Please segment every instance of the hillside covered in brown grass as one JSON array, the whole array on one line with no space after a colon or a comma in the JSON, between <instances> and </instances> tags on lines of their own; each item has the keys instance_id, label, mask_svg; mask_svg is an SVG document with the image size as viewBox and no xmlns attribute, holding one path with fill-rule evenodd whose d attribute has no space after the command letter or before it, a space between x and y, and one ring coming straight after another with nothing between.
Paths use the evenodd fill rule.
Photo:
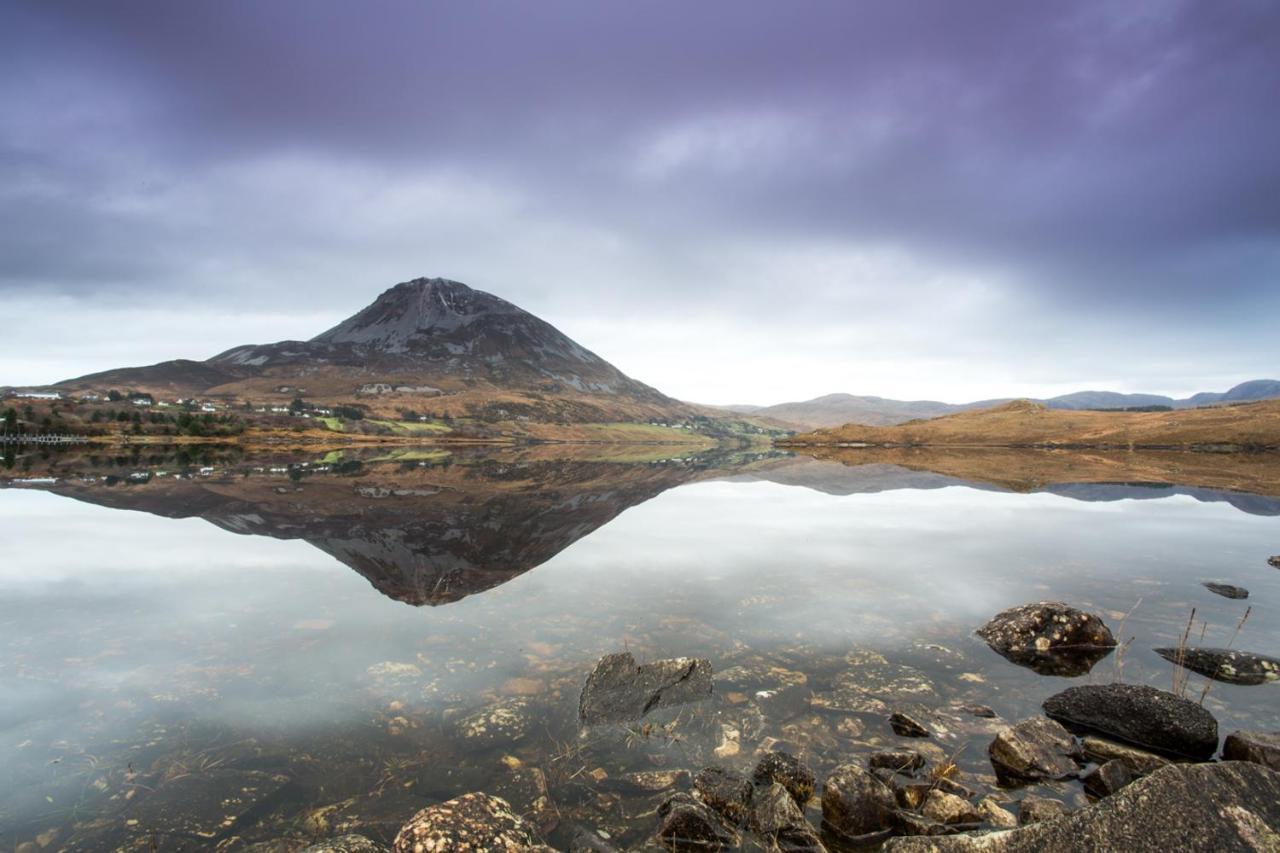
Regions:
<instances>
[{"instance_id":1,"label":"hillside covered in brown grass","mask_svg":"<svg viewBox=\"0 0 1280 853\"><path fill-rule=\"evenodd\" d=\"M1206 450L1280 450L1280 401L1272 400L1238 405L1155 412L1084 411L1050 409L1042 404L1021 400L993 407L883 427L853 424L801 434L776 442L781 446L928 446L1104 448Z\"/></svg>"}]
</instances>

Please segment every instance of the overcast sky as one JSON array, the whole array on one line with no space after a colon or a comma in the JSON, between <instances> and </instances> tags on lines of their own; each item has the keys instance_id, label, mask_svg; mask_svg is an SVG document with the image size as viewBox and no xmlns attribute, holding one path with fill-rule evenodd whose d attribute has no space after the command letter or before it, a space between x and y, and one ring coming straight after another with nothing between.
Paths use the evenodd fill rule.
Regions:
<instances>
[{"instance_id":1,"label":"overcast sky","mask_svg":"<svg viewBox=\"0 0 1280 853\"><path fill-rule=\"evenodd\" d=\"M1280 4L1269 0L1098 3L956 2L600 2L55 2L0 4L0 384L48 382L99 369L181 357L204 358L237 344L314 336L397 282L420 276L449 276L531 310L634 376L680 398L712 403L774 403L838 391L954 401L1094 388L1186 394L1280 373Z\"/></svg>"}]
</instances>

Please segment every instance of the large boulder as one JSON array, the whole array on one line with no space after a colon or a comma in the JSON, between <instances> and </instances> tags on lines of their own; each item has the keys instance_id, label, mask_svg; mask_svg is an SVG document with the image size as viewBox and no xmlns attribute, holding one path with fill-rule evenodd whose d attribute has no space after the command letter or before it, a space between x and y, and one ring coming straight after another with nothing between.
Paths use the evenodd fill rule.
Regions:
<instances>
[{"instance_id":1,"label":"large boulder","mask_svg":"<svg viewBox=\"0 0 1280 853\"><path fill-rule=\"evenodd\" d=\"M1227 736L1224 744L1222 756L1224 760L1253 762L1280 771L1280 732L1237 731Z\"/></svg>"},{"instance_id":2,"label":"large boulder","mask_svg":"<svg viewBox=\"0 0 1280 853\"><path fill-rule=\"evenodd\" d=\"M428 851L521 851L542 846L535 828L514 812L505 800L477 791L419 811L399 831L393 843L394 853L424 853Z\"/></svg>"},{"instance_id":3,"label":"large boulder","mask_svg":"<svg viewBox=\"0 0 1280 853\"><path fill-rule=\"evenodd\" d=\"M867 770L855 763L846 763L835 768L824 783L821 798L822 811L824 823L838 834L850 838L854 838L882 831L892 825L897 804L893 791Z\"/></svg>"},{"instance_id":4,"label":"large boulder","mask_svg":"<svg viewBox=\"0 0 1280 853\"><path fill-rule=\"evenodd\" d=\"M603 656L587 679L580 697L579 714L582 722L589 725L638 719L653 709L706 700L712 695L712 667L706 659L682 658L662 660L638 666L630 653L625 652Z\"/></svg>"},{"instance_id":5,"label":"large boulder","mask_svg":"<svg viewBox=\"0 0 1280 853\"><path fill-rule=\"evenodd\" d=\"M1010 661L1043 674L1073 677L1085 674L1114 648L1116 643L1110 631L1100 618L1060 602L1042 601L1008 609L998 614L976 632L993 650Z\"/></svg>"},{"instance_id":6,"label":"large boulder","mask_svg":"<svg viewBox=\"0 0 1280 853\"><path fill-rule=\"evenodd\" d=\"M1120 850L1126 853L1256 853L1280 850L1280 774L1255 764L1227 762L1218 764L1171 765L1074 814L1010 830L980 835L964 835L936 838L903 838L890 840L883 849L895 853L1065 853Z\"/></svg>"},{"instance_id":7,"label":"large boulder","mask_svg":"<svg viewBox=\"0 0 1280 853\"><path fill-rule=\"evenodd\" d=\"M1242 685L1256 685L1271 681L1280 680L1280 660L1256 653L1220 648L1156 648L1155 652L1167 660L1206 677L1223 682Z\"/></svg>"},{"instance_id":8,"label":"large boulder","mask_svg":"<svg viewBox=\"0 0 1280 853\"><path fill-rule=\"evenodd\" d=\"M1202 760L1210 758L1218 747L1218 725L1213 715L1196 703L1146 685L1110 684L1072 687L1046 699L1042 706L1048 716L1065 724L1086 729L1157 752Z\"/></svg>"},{"instance_id":9,"label":"large boulder","mask_svg":"<svg viewBox=\"0 0 1280 853\"><path fill-rule=\"evenodd\" d=\"M1067 778L1075 775L1079 771L1078 761L1082 757L1080 748L1073 735L1060 724L1046 717L1034 717L1000 731L990 745L988 751L991 762L999 780L1006 784Z\"/></svg>"}]
</instances>

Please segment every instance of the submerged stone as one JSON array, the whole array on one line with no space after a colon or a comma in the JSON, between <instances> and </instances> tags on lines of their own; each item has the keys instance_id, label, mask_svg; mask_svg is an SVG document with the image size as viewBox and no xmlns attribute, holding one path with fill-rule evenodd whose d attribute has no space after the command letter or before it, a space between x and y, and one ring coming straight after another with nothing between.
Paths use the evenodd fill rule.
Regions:
<instances>
[{"instance_id":1,"label":"submerged stone","mask_svg":"<svg viewBox=\"0 0 1280 853\"><path fill-rule=\"evenodd\" d=\"M522 698L514 698L497 702L458 720L456 726L457 735L475 748L485 749L516 742L526 737L531 725L529 700Z\"/></svg>"},{"instance_id":2,"label":"submerged stone","mask_svg":"<svg viewBox=\"0 0 1280 853\"><path fill-rule=\"evenodd\" d=\"M662 660L638 666L630 653L624 652L604 656L599 661L583 687L579 705L580 720L587 725L638 719L654 709L702 701L711 697L712 691L712 671L710 663L706 659L681 658Z\"/></svg>"},{"instance_id":3,"label":"submerged stone","mask_svg":"<svg viewBox=\"0 0 1280 853\"><path fill-rule=\"evenodd\" d=\"M1280 680L1280 660L1251 652L1219 648L1156 648L1155 652L1168 661L1182 666L1196 673L1221 682L1242 685L1256 685L1271 681Z\"/></svg>"},{"instance_id":4,"label":"submerged stone","mask_svg":"<svg viewBox=\"0 0 1280 853\"><path fill-rule=\"evenodd\" d=\"M1218 746L1218 729L1216 720L1210 712L1195 703L1168 692L1144 685L1111 684L1073 687L1048 698L1043 704L1046 714L1055 720L1099 733L1158 752L1203 760L1212 756Z\"/></svg>"},{"instance_id":5,"label":"submerged stone","mask_svg":"<svg viewBox=\"0 0 1280 853\"><path fill-rule=\"evenodd\" d=\"M393 847L395 853L422 853L429 851L518 851L541 847L534 827L517 814L505 800L477 791L419 811L407 822L396 836Z\"/></svg>"},{"instance_id":6,"label":"submerged stone","mask_svg":"<svg viewBox=\"0 0 1280 853\"><path fill-rule=\"evenodd\" d=\"M925 725L909 715L901 712L894 712L890 717L890 725L895 734L903 737L922 738L930 737L930 732Z\"/></svg>"},{"instance_id":7,"label":"submerged stone","mask_svg":"<svg viewBox=\"0 0 1280 853\"><path fill-rule=\"evenodd\" d=\"M873 769L884 769L899 773L911 774L923 767L926 759L916 750L886 750L871 754L868 759L868 766Z\"/></svg>"},{"instance_id":8,"label":"submerged stone","mask_svg":"<svg viewBox=\"0 0 1280 853\"><path fill-rule=\"evenodd\" d=\"M812 770L798 758L786 752L775 750L767 753L760 759L753 773L752 779L755 785L762 786L772 783L781 784L801 808L813 797L816 789L816 779Z\"/></svg>"},{"instance_id":9,"label":"submerged stone","mask_svg":"<svg viewBox=\"0 0 1280 853\"><path fill-rule=\"evenodd\" d=\"M304 848L300 853L385 853L386 847L364 836L356 834L349 834L322 841Z\"/></svg>"},{"instance_id":10,"label":"submerged stone","mask_svg":"<svg viewBox=\"0 0 1280 853\"><path fill-rule=\"evenodd\" d=\"M834 769L823 785L821 802L824 823L843 836L854 838L887 829L893 824L896 800L892 790L860 765L847 762Z\"/></svg>"},{"instance_id":11,"label":"submerged stone","mask_svg":"<svg viewBox=\"0 0 1280 853\"><path fill-rule=\"evenodd\" d=\"M1074 677L1086 674L1100 660L1110 653L1116 643L1110 631L1100 618L1060 602L1043 601L1008 609L999 613L976 632L993 650L1012 662L1029 668L1041 674Z\"/></svg>"},{"instance_id":12,"label":"submerged stone","mask_svg":"<svg viewBox=\"0 0 1280 853\"><path fill-rule=\"evenodd\" d=\"M1190 853L1258 853L1280 849L1280 775L1258 765L1236 762L1214 764L1171 765L1076 813L1001 832L925 839L893 839L884 848L895 853L959 853L978 850L987 853L1067 853L1077 851L1125 851L1129 853L1164 853L1169 850Z\"/></svg>"},{"instance_id":13,"label":"submerged stone","mask_svg":"<svg viewBox=\"0 0 1280 853\"><path fill-rule=\"evenodd\" d=\"M1205 588L1214 593L1229 599L1241 600L1249 598L1249 591L1244 588L1224 583L1207 581L1201 583Z\"/></svg>"},{"instance_id":14,"label":"submerged stone","mask_svg":"<svg viewBox=\"0 0 1280 853\"><path fill-rule=\"evenodd\" d=\"M289 778L258 771L216 768L204 772L187 774L161 783L152 791L134 801L125 813L128 826L136 828L138 832L154 832L164 836L213 839L229 835L244 828L269 809L271 804L285 797Z\"/></svg>"},{"instance_id":15,"label":"submerged stone","mask_svg":"<svg viewBox=\"0 0 1280 853\"><path fill-rule=\"evenodd\" d=\"M720 814L731 823L737 825L745 819L752 792L751 783L740 775L719 767L707 767L694 776L693 787L698 797L708 806Z\"/></svg>"}]
</instances>

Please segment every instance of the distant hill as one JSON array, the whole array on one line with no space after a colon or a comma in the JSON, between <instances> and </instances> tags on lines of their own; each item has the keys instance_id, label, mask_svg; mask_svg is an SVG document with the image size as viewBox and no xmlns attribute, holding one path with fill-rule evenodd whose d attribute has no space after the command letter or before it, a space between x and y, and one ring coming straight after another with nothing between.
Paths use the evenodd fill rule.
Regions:
<instances>
[{"instance_id":1,"label":"distant hill","mask_svg":"<svg viewBox=\"0 0 1280 853\"><path fill-rule=\"evenodd\" d=\"M812 429L834 427L849 423L876 426L894 425L921 418L932 418L964 411L986 408L1008 402L1011 397L957 404L934 401L907 401L837 393L799 402L784 403L770 406L726 406L727 410L776 420ZM1090 409L1121 409L1138 407L1163 406L1179 409L1222 403L1280 399L1280 381L1263 379L1244 382L1224 392L1202 392L1182 400L1160 395L1135 393L1129 394L1105 391L1082 391L1034 401L1055 409L1081 410Z\"/></svg>"},{"instance_id":2,"label":"distant hill","mask_svg":"<svg viewBox=\"0 0 1280 853\"><path fill-rule=\"evenodd\" d=\"M1154 412L1128 412L1055 409L1035 401L1019 400L980 410L968 411L891 426L870 426L854 424L802 434L779 444L809 446L871 445L877 446L1036 447L1199 449L1280 449L1280 400L1274 400Z\"/></svg>"},{"instance_id":3,"label":"distant hill","mask_svg":"<svg viewBox=\"0 0 1280 853\"><path fill-rule=\"evenodd\" d=\"M355 315L310 340L238 346L204 361L175 360L143 367L116 369L67 380L54 387L65 390L129 389L167 396L219 396L265 402L303 396L315 402L358 400L373 410L428 409L463 415L550 422L613 421L676 417L700 411L632 378L541 319L503 299L448 279L422 279L397 284Z\"/></svg>"}]
</instances>

